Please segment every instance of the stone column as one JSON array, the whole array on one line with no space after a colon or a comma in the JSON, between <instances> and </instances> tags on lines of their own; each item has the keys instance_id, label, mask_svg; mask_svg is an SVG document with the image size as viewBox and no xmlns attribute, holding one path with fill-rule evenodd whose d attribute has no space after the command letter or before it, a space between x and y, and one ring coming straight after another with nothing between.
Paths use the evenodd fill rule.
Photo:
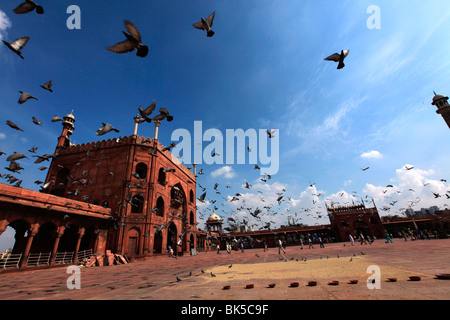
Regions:
<instances>
[{"instance_id":1,"label":"stone column","mask_svg":"<svg viewBox=\"0 0 450 320\"><path fill-rule=\"evenodd\" d=\"M19 267L21 268L25 266L26 266L26 262L28 258L31 246L35 235L38 233L39 229L39 224L37 223L32 225L31 226L29 230L28 229L27 243L20 262Z\"/></svg>"},{"instance_id":2,"label":"stone column","mask_svg":"<svg viewBox=\"0 0 450 320\"><path fill-rule=\"evenodd\" d=\"M78 232L78 237L74 253L73 262L73 263L77 263L78 261L77 255L78 255L80 245L82 237L83 237L85 232L85 228L83 227L79 227Z\"/></svg>"},{"instance_id":3,"label":"stone column","mask_svg":"<svg viewBox=\"0 0 450 320\"><path fill-rule=\"evenodd\" d=\"M141 117L139 115L139 114L134 118L135 120L135 124L134 128L133 135L136 135L137 137L138 124L139 124L137 120L137 118Z\"/></svg>"},{"instance_id":4,"label":"stone column","mask_svg":"<svg viewBox=\"0 0 450 320\"><path fill-rule=\"evenodd\" d=\"M58 247L61 236L63 235L65 230L65 226L59 226L56 232L56 236L52 251L51 256L50 265L54 265Z\"/></svg>"},{"instance_id":5,"label":"stone column","mask_svg":"<svg viewBox=\"0 0 450 320\"><path fill-rule=\"evenodd\" d=\"M154 139L156 140L158 139L158 135L159 127L161 123L159 120L156 120L154 121L155 125L155 130Z\"/></svg>"}]
</instances>

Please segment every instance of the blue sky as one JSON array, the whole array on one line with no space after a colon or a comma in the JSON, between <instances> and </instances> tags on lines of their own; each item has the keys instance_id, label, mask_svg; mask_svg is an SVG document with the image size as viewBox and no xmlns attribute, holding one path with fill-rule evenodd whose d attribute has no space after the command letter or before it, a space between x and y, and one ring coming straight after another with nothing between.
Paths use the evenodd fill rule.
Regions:
<instances>
[{"instance_id":1,"label":"blue sky","mask_svg":"<svg viewBox=\"0 0 450 320\"><path fill-rule=\"evenodd\" d=\"M31 38L23 51L24 61L2 45L0 49L0 150L9 154L15 151L26 153L31 146L39 146L37 154L52 153L61 130L61 123L50 123L54 115L64 116L73 109L76 120L72 141L77 144L115 137L112 133L102 137L94 135L103 122L108 122L121 131L119 136L132 135L137 106L148 106L154 98L158 107L166 107L176 120L161 124L159 139L164 145L170 145L172 132L180 127L193 132L194 121L202 121L203 129L216 128L225 134L225 129L277 129L280 144L279 148L280 170L266 183L259 181L261 177L251 164L202 165L205 175L198 177L198 183L209 188L207 199L222 201L218 214L226 217L232 214L243 219L247 216L221 198L241 191L251 207L261 206L258 200L262 193L269 200L272 194L285 189L286 201L280 208L282 214L271 216L272 221L286 224L286 216L309 206L310 197L322 192L313 211L323 211L326 197L337 201L340 192L345 192L347 201L352 201L351 192L356 191L360 195L370 194L381 208L388 200L380 190L389 184L408 190L417 181L430 180L443 196L450 184L439 180L450 178L450 131L431 103L433 92L449 96L450 53L450 3L446 1L339 1L296 1L292 0L198 1L41 1L46 13L42 16L32 13L17 16L12 10L21 2L7 0L0 5L0 37L9 42L26 35ZM144 60L133 53L118 55L104 48L123 40L123 19L131 20L139 29L144 42L151 49ZM396 193L403 206L419 195L422 200L415 209L435 203L442 208L449 203L444 197L434 200L430 189L417 190L420 194ZM25 169L20 175L23 187L39 190L33 181L46 178L29 159L20 162ZM216 10L213 28L215 35L211 38L190 25ZM81 30L69 30L66 25L68 5L78 5L81 10ZM344 69L337 70L334 62L322 61L325 57L342 49L350 49ZM381 29L369 29L366 23L371 14L366 11L371 4L380 7ZM19 90L31 93L40 100L18 105ZM139 125L138 134L152 138L154 129L152 125ZM9 119L24 129L24 133L14 131L4 123ZM54 94L45 91L38 86L52 79ZM200 204L200 212L207 218L213 205ZM32 115L45 122L41 128L31 122ZM302 223L328 222L304 216ZM0 158L0 173L7 164L5 155ZM378 151L379 158L361 156L372 151ZM216 181L220 184L220 196L211 188ZM242 189L245 180L253 184L253 189ZM404 165L412 165L416 168L405 173Z\"/></svg>"}]
</instances>

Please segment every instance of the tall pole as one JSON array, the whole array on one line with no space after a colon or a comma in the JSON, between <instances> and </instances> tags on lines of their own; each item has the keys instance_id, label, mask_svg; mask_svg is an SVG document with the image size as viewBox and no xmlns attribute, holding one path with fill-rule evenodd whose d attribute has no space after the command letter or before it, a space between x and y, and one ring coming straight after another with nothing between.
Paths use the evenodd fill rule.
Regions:
<instances>
[{"instance_id":1,"label":"tall pole","mask_svg":"<svg viewBox=\"0 0 450 320\"><path fill-rule=\"evenodd\" d=\"M133 135L137 135L138 124L139 124L137 120L136 120L139 116L138 114L135 118L135 123L134 128Z\"/></svg>"},{"instance_id":2,"label":"tall pole","mask_svg":"<svg viewBox=\"0 0 450 320\"><path fill-rule=\"evenodd\" d=\"M158 120L156 120L154 121L155 125L155 129L154 138L156 141L158 138L159 125L162 123Z\"/></svg>"}]
</instances>

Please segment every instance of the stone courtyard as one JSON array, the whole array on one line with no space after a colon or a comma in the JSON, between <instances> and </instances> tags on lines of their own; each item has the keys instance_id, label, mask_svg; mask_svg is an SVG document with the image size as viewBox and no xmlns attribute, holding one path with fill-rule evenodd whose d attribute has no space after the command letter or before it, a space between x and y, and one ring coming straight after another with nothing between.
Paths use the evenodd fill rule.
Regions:
<instances>
[{"instance_id":1,"label":"stone courtyard","mask_svg":"<svg viewBox=\"0 0 450 320\"><path fill-rule=\"evenodd\" d=\"M218 255L216 251L202 252L195 256L182 256L175 259L168 256L126 264L87 268L81 266L80 289L68 289L67 282L70 274L66 273L68 266L36 270L14 271L0 271L0 300L187 300L193 301L218 300L429 300L448 300L450 296L450 280L436 279L436 274L450 273L450 239L441 239L406 241L394 238L394 243L387 243L383 240L377 240L372 244L351 246L349 242L325 244L325 249L316 245L311 250L306 245L303 250L296 246L288 246L285 253L278 254L278 248L269 248L267 252L262 249L247 249L243 252L234 250L229 254L222 250ZM379 289L368 289L367 283L372 274L367 268L373 265L378 266L380 271ZM419 276L421 281L411 281L409 276ZM307 285L310 280L318 281L316 286ZM397 282L388 282L389 277L397 277ZM329 281L339 281L339 285L330 285ZM350 279L358 280L357 284L349 284ZM298 287L291 287L292 282L298 282ZM249 284L253 284L253 288L245 288ZM267 284L276 284L272 289ZM224 286L229 286L229 290L223 290Z\"/></svg>"}]
</instances>

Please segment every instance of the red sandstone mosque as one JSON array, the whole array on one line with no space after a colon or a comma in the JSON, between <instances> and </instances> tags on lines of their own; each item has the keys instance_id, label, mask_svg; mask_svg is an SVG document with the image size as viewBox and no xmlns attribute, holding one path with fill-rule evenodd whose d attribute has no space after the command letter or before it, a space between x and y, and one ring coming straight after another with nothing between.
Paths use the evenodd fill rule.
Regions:
<instances>
[{"instance_id":1,"label":"red sandstone mosque","mask_svg":"<svg viewBox=\"0 0 450 320\"><path fill-rule=\"evenodd\" d=\"M90 250L94 253L103 253L107 250L130 257L145 257L165 253L170 245L178 255L189 252L196 247L197 239L196 214L196 183L195 174L185 167L163 146L157 140L159 121L155 121L155 137L152 139L136 136L137 122L134 134L128 137L107 140L78 145L71 144L70 137L74 130L75 117L70 113L64 117L62 133L58 139L56 149L41 192L0 184L0 236L8 226L13 227L16 231L13 253L22 255L20 265L26 264L29 254L46 252L50 255L49 264L53 263L59 252L70 252L75 262L80 251Z\"/></svg>"}]
</instances>

